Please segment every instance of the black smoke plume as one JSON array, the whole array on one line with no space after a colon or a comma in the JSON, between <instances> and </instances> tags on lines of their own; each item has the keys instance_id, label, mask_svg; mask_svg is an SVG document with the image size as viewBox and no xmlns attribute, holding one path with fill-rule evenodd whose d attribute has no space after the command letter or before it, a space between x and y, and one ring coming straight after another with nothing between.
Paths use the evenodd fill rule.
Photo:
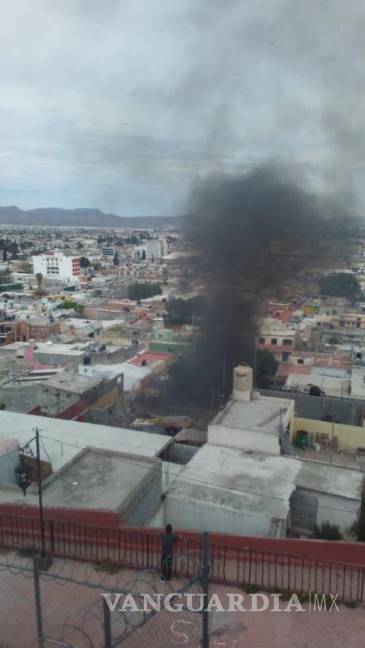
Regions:
<instances>
[{"instance_id":1,"label":"black smoke plume","mask_svg":"<svg viewBox=\"0 0 365 648\"><path fill-rule=\"evenodd\" d=\"M305 188L286 170L273 166L263 166L243 175L210 177L196 186L191 197L189 214L185 223L185 233L189 247L195 252L185 269L193 286L200 286L205 296L204 304L200 313L201 333L196 351L190 359L177 362L172 373L172 384L176 396L206 405L219 395L226 397L230 394L232 385L232 368L242 361L254 366L257 320L266 299L280 296L288 282L297 282L300 274L327 262L331 255L338 255L348 239L352 220L344 206Z\"/></svg>"}]
</instances>

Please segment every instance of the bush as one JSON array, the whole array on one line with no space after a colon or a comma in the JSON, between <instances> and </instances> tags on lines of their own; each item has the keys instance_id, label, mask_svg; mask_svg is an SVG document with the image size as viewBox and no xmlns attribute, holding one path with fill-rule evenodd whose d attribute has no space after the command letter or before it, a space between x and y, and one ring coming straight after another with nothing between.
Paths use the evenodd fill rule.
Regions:
<instances>
[{"instance_id":1,"label":"bush","mask_svg":"<svg viewBox=\"0 0 365 648\"><path fill-rule=\"evenodd\" d=\"M151 283L152 284L142 283L133 283L128 288L128 299L133 300L139 301L139 300L148 298L158 294L162 294L162 290L160 285Z\"/></svg>"},{"instance_id":2,"label":"bush","mask_svg":"<svg viewBox=\"0 0 365 648\"><path fill-rule=\"evenodd\" d=\"M205 305L205 300L201 297L196 297L186 300L182 298L174 298L168 301L166 305L166 313L164 316L164 322L166 326L178 326L190 324L194 324L196 320L200 318L203 312Z\"/></svg>"},{"instance_id":3,"label":"bush","mask_svg":"<svg viewBox=\"0 0 365 648\"><path fill-rule=\"evenodd\" d=\"M319 539L330 540L336 541L337 540L341 540L343 536L338 526L329 522L323 522L320 526L316 526L315 532L314 536Z\"/></svg>"},{"instance_id":4,"label":"bush","mask_svg":"<svg viewBox=\"0 0 365 648\"><path fill-rule=\"evenodd\" d=\"M256 386L259 388L266 389L272 387L279 364L271 351L266 349L262 350L256 350Z\"/></svg>"},{"instance_id":5,"label":"bush","mask_svg":"<svg viewBox=\"0 0 365 648\"><path fill-rule=\"evenodd\" d=\"M338 273L323 277L320 281L320 289L321 295L344 297L353 303L357 300L362 299L363 295L362 294L361 287L358 280L354 275L347 273Z\"/></svg>"},{"instance_id":6,"label":"bush","mask_svg":"<svg viewBox=\"0 0 365 648\"><path fill-rule=\"evenodd\" d=\"M72 309L78 312L82 311L84 307L73 300L66 299L59 304L58 303L57 309L66 309L64 310Z\"/></svg>"}]
</instances>

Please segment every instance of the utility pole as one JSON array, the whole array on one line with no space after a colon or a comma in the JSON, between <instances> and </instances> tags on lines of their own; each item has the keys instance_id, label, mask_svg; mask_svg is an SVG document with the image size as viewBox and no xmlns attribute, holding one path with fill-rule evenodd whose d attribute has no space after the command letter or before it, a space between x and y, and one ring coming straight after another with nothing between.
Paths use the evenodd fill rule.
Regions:
<instances>
[{"instance_id":1,"label":"utility pole","mask_svg":"<svg viewBox=\"0 0 365 648\"><path fill-rule=\"evenodd\" d=\"M201 648L209 648L209 622L208 617L209 613L207 609L209 601L209 540L208 533L204 531L203 536L203 543L202 548L203 552L202 559L202 581L203 597L204 603L202 613L202 637Z\"/></svg>"},{"instance_id":2,"label":"utility pole","mask_svg":"<svg viewBox=\"0 0 365 648\"><path fill-rule=\"evenodd\" d=\"M41 595L40 582L40 572L39 557L35 556L33 559L33 580L35 601L36 611L36 620L38 640L38 648L44 648L45 645L44 642L43 626L42 609Z\"/></svg>"},{"instance_id":3,"label":"utility pole","mask_svg":"<svg viewBox=\"0 0 365 648\"><path fill-rule=\"evenodd\" d=\"M46 558L45 538L45 528L44 519L43 502L42 483L41 470L40 447L39 434L39 430L37 426L35 438L36 442L36 460L38 479L38 488L39 510L40 519L41 541L41 556L43 559Z\"/></svg>"}]
</instances>

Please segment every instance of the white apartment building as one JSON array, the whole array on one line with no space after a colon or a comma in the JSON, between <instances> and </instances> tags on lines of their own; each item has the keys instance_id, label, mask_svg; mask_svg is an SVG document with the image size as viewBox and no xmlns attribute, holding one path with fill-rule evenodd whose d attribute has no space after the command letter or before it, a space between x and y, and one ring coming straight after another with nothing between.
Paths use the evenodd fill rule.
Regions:
<instances>
[{"instance_id":1,"label":"white apartment building","mask_svg":"<svg viewBox=\"0 0 365 648\"><path fill-rule=\"evenodd\" d=\"M153 261L160 258L165 257L168 253L168 245L166 237L159 237L152 239L148 239L146 243L146 257L148 261Z\"/></svg>"},{"instance_id":2,"label":"white apartment building","mask_svg":"<svg viewBox=\"0 0 365 648\"><path fill-rule=\"evenodd\" d=\"M79 281L80 277L80 261L79 257L67 256L60 252L49 252L51 253L34 256L32 258L34 275L40 273L45 277L63 280L67 282L74 281Z\"/></svg>"}]
</instances>

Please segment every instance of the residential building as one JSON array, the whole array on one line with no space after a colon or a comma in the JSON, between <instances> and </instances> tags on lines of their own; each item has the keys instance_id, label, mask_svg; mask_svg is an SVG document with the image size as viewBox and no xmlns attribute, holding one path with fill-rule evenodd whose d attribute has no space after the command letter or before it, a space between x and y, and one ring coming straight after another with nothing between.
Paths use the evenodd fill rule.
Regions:
<instances>
[{"instance_id":1,"label":"residential building","mask_svg":"<svg viewBox=\"0 0 365 648\"><path fill-rule=\"evenodd\" d=\"M33 275L41 274L46 278L63 280L68 283L72 281L79 281L80 277L80 261L79 257L73 256L67 256L60 252L50 252L50 253L32 256L33 268Z\"/></svg>"}]
</instances>

